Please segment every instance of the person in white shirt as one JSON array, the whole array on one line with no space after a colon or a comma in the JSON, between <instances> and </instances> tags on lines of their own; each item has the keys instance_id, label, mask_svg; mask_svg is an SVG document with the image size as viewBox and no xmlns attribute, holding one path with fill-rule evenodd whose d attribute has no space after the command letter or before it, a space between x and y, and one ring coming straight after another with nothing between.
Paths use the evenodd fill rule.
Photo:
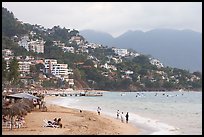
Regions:
<instances>
[{"instance_id":1,"label":"person in white shirt","mask_svg":"<svg viewBox=\"0 0 204 137\"><path fill-rule=\"evenodd\" d=\"M122 111L121 113L121 121L123 124L124 120L124 115Z\"/></svg>"},{"instance_id":2,"label":"person in white shirt","mask_svg":"<svg viewBox=\"0 0 204 137\"><path fill-rule=\"evenodd\" d=\"M100 115L101 108L99 106L97 109L98 115Z\"/></svg>"},{"instance_id":3,"label":"person in white shirt","mask_svg":"<svg viewBox=\"0 0 204 137\"><path fill-rule=\"evenodd\" d=\"M119 119L119 118L120 113L118 109L117 111L117 119Z\"/></svg>"}]
</instances>

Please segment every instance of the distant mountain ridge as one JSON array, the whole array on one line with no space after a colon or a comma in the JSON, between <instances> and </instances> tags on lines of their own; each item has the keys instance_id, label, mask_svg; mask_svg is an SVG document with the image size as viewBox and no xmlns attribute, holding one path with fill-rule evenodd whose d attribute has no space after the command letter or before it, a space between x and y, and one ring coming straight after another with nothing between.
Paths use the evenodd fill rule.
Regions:
<instances>
[{"instance_id":1,"label":"distant mountain ridge","mask_svg":"<svg viewBox=\"0 0 204 137\"><path fill-rule=\"evenodd\" d=\"M108 46L112 44L113 44L114 40L114 37L111 35L105 32L98 31L92 30L82 30L84 31L80 31L80 34L86 38L89 38L87 39L89 42L100 43L98 44L108 45ZM90 42L89 40L90 38Z\"/></svg>"},{"instance_id":2,"label":"distant mountain ridge","mask_svg":"<svg viewBox=\"0 0 204 137\"><path fill-rule=\"evenodd\" d=\"M90 42L93 42L109 46L110 47L115 46L113 47L132 49L136 50L138 52L151 55L154 57L159 59L164 65L172 67L176 67L187 70L192 71L202 71L202 33L197 32L190 30L185 30L165 29L154 29L146 32L140 31L129 31L115 38L109 34L104 32L95 31L91 30L83 30L79 32Z\"/></svg>"},{"instance_id":3,"label":"distant mountain ridge","mask_svg":"<svg viewBox=\"0 0 204 137\"><path fill-rule=\"evenodd\" d=\"M2 62L2 80L3 78L2 86L6 87L19 87L23 88L33 86L34 83L38 83L41 74L46 77L38 84L34 84L37 87L50 88L71 88L80 89L89 88L101 90L118 91L176 91L180 89L190 91L200 91L202 88L202 74L198 72L189 73L188 71L176 68L166 67L155 60L150 58L142 53L138 56L135 52L135 50L131 50L128 55L127 50L118 50L111 47L115 45L115 42L121 42L119 40L124 39L125 41L124 46L132 40L144 45L146 41L142 41L142 38L149 37L146 33L139 31L130 31L126 33L118 40L110 35L102 32L100 36L95 34L99 32L94 32L97 39L95 43L92 44L80 34L78 30L72 29L62 28L58 25L50 29L47 29L40 25L33 25L21 22L15 17L13 13L2 7ZM46 73L45 66L45 59L54 59L59 63L66 67L66 75L56 75L52 73ZM32 71L30 66L30 73L26 71L25 75L21 72L25 77L23 77L23 81L18 73L18 61L23 61L33 66ZM44 53L39 53L32 49L28 51L24 44L31 47L37 45L38 49L44 47ZM105 37L108 43L108 40L113 40L114 44L100 45L96 44L100 40ZM13 54L7 57L16 62L10 64L10 60L6 60L8 51L9 48ZM155 38L151 36L147 42L153 42L157 37ZM43 61L41 65L35 63L35 59ZM34 79L32 83L28 82L22 83L25 80L30 81L30 79ZM42 40L46 43L38 45L38 44L37 43ZM63 68L57 68L58 71L65 70L64 66ZM68 47L72 48L73 50L67 52ZM11 83L15 79L15 83L11 85L6 83ZM69 75L68 70L74 72ZM24 40L27 35L29 40ZM27 56L32 60L26 60ZM7 61L10 65L7 69ZM13 73L17 74L14 79ZM19 43L25 41L23 45ZM135 45L137 44L131 43L129 45ZM159 40L158 45L162 42ZM163 37L159 36L160 40ZM147 43L148 46L152 44ZM70 85L69 81L73 83Z\"/></svg>"}]
</instances>

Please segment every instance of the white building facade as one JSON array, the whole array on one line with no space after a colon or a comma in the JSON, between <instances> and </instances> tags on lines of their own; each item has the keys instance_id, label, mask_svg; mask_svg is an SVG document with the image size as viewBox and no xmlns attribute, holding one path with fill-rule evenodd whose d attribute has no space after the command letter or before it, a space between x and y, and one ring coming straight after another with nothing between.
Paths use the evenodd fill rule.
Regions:
<instances>
[{"instance_id":1,"label":"white building facade","mask_svg":"<svg viewBox=\"0 0 204 137\"><path fill-rule=\"evenodd\" d=\"M45 73L51 73L52 71L53 65L56 64L57 64L57 60L55 59L45 59L44 62L45 69Z\"/></svg>"},{"instance_id":2,"label":"white building facade","mask_svg":"<svg viewBox=\"0 0 204 137\"><path fill-rule=\"evenodd\" d=\"M66 64L53 64L51 72L53 75L60 77L60 76L64 76L68 75L68 67L67 69L68 65Z\"/></svg>"},{"instance_id":3,"label":"white building facade","mask_svg":"<svg viewBox=\"0 0 204 137\"><path fill-rule=\"evenodd\" d=\"M18 62L19 66L19 71L22 76L25 76L26 74L30 74L30 70L31 62L29 61L20 61Z\"/></svg>"},{"instance_id":4,"label":"white building facade","mask_svg":"<svg viewBox=\"0 0 204 137\"><path fill-rule=\"evenodd\" d=\"M123 57L128 55L128 53L127 49L121 49L113 48L113 50L115 53L116 54Z\"/></svg>"},{"instance_id":5,"label":"white building facade","mask_svg":"<svg viewBox=\"0 0 204 137\"><path fill-rule=\"evenodd\" d=\"M13 52L9 49L6 49L2 50L2 55L5 56L12 56L13 54Z\"/></svg>"},{"instance_id":6,"label":"white building facade","mask_svg":"<svg viewBox=\"0 0 204 137\"><path fill-rule=\"evenodd\" d=\"M164 66L163 65L159 60L155 59L150 59L150 63L153 65L156 65L158 69L159 68L163 68Z\"/></svg>"},{"instance_id":7,"label":"white building facade","mask_svg":"<svg viewBox=\"0 0 204 137\"><path fill-rule=\"evenodd\" d=\"M33 41L29 42L29 50L33 51L34 52L40 53L44 53L44 43L46 43L42 40L39 41L38 39L37 41Z\"/></svg>"},{"instance_id":8,"label":"white building facade","mask_svg":"<svg viewBox=\"0 0 204 137\"><path fill-rule=\"evenodd\" d=\"M30 42L29 36L25 36L20 39L22 40L18 42L18 45L24 47L28 52L29 50L29 40Z\"/></svg>"},{"instance_id":9,"label":"white building facade","mask_svg":"<svg viewBox=\"0 0 204 137\"><path fill-rule=\"evenodd\" d=\"M29 38L29 36L26 36L22 37L20 41L19 40L18 45L24 47L27 51L31 51L39 53L44 53L44 43L46 43L42 40L31 41Z\"/></svg>"}]
</instances>

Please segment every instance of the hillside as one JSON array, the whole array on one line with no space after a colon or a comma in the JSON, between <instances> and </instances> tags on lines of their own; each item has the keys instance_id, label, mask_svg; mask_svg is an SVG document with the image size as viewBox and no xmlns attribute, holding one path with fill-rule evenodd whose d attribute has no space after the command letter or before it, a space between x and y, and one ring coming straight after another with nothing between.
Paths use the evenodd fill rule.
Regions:
<instances>
[{"instance_id":1,"label":"hillside","mask_svg":"<svg viewBox=\"0 0 204 137\"><path fill-rule=\"evenodd\" d=\"M156 58L157 58L162 62L163 62L165 66L175 67L188 70L192 72L195 71L202 71L202 34L200 33L189 30L183 30L163 29L156 29L149 31L145 32L139 31L128 31L125 33L115 38L113 38L110 34L102 32L93 31L89 30L81 31L80 32L88 41L93 42L97 42L97 41L101 44L114 46L120 48L134 49L135 50L142 53L147 55L151 55ZM100 40L97 38L100 37Z\"/></svg>"},{"instance_id":2,"label":"hillside","mask_svg":"<svg viewBox=\"0 0 204 137\"><path fill-rule=\"evenodd\" d=\"M114 47L110 45L101 45L97 42L93 43L89 42L78 30L63 28L59 26L55 26L52 28L45 29L43 26L37 25L26 24L22 22L20 24L17 18L10 12L6 9L2 7L2 22L4 23L2 31L2 49L9 49L13 52L15 57L22 58L19 60L26 62L26 57L33 58L32 62L41 59L45 61L45 59L55 59L59 64L68 65L68 70L73 70L71 75L67 74L68 80L75 80L75 89L90 88L105 90L126 91L151 90L177 90L181 89L190 90L200 90L202 87L202 74L199 72L194 72L192 73L187 70L165 66L163 66L162 62L154 57L145 55L134 50L122 49ZM46 72L45 67L45 63L32 64L32 73L28 72L25 76L30 78L41 86L43 87L66 88L69 82L65 81L62 77L57 77L53 72ZM41 41L44 50L39 52L35 50L27 50L18 44L26 37L31 41L29 46L33 47L32 43L38 43ZM104 36L111 39L111 35L102 34L98 39ZM133 32L129 32L125 34L128 39L132 37L128 34ZM138 35L145 34L142 32L137 32ZM39 78L41 72L44 78ZM7 80L7 76L4 76L3 80ZM5 62L4 58L7 56L5 56L1 59ZM5 67L1 70L5 71L6 67ZM11 26L12 30L8 30ZM6 66L5 63L1 66ZM6 25L7 21L10 23Z\"/></svg>"}]
</instances>

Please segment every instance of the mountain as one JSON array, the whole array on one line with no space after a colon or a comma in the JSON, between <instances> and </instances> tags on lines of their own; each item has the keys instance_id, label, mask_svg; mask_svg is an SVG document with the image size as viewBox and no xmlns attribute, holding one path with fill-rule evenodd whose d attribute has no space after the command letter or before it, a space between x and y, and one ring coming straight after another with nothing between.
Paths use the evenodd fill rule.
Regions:
<instances>
[{"instance_id":1,"label":"mountain","mask_svg":"<svg viewBox=\"0 0 204 137\"><path fill-rule=\"evenodd\" d=\"M102 45L111 46L113 44L114 40L114 39L110 34L103 32L91 30L83 30L79 32L81 33L80 34L90 42L98 43L100 44L101 43ZM90 38L90 41L89 40Z\"/></svg>"},{"instance_id":2,"label":"mountain","mask_svg":"<svg viewBox=\"0 0 204 137\"><path fill-rule=\"evenodd\" d=\"M94 31L89 30L87 34L87 31L80 31L87 40L90 41L97 42L98 39L98 43L103 44L110 46L114 46L120 48L125 48L129 49L130 48L135 50L138 52L150 55L154 57L159 59L164 65L172 67L175 67L188 70L191 71L202 71L202 33L197 32L189 30L184 30L164 29L156 29L145 32L141 31L128 31L125 33L115 38L114 38L110 35L111 34ZM95 34L93 35L90 34Z\"/></svg>"},{"instance_id":3,"label":"mountain","mask_svg":"<svg viewBox=\"0 0 204 137\"><path fill-rule=\"evenodd\" d=\"M15 18L13 13L7 10L6 8L2 7L2 35L10 37L16 35L14 34L19 34L19 35L28 33L28 32L22 24L22 23Z\"/></svg>"},{"instance_id":4,"label":"mountain","mask_svg":"<svg viewBox=\"0 0 204 137\"><path fill-rule=\"evenodd\" d=\"M202 86L202 74L198 72L189 73L188 71L176 68L166 67L161 68L154 64L149 60L149 56L145 56L142 52L140 56L134 57L131 55L124 57L119 54L117 55L111 47L111 42L114 43L119 42L119 44L131 47L135 43L139 43L139 45L153 45L154 39L161 39L161 36L155 37L157 35L152 36L156 32L152 31L145 33L141 31L129 31L118 38L114 38L109 34L101 32L95 32L93 33L89 30L92 37L96 36L94 42L98 43L101 40L107 40L107 45L98 46L94 44L89 48L86 44L90 43L81 35L79 35L79 31L74 29L72 30L55 26L50 29L46 29L42 26L37 24L33 25L21 22L15 17L13 13L2 7L2 49L10 49L14 54L14 56L22 56L26 62L25 56L30 56L36 59L56 59L61 64L66 64L73 70L73 74L68 76L69 79L73 79L76 88L89 88L114 91L131 91L174 90L182 89L189 90L200 90ZM52 77L56 74L45 73L45 69L42 73L49 79L44 79L41 85L38 86L53 88L70 88L71 85L66 81L61 80L65 77L61 75L60 78ZM28 35L31 41L40 42L36 39L45 41L44 48L44 53L39 53L32 51L28 51L23 47L19 46L18 43L25 35ZM36 83L40 81L38 78L42 70L36 63L32 69L32 73L25 75L32 78ZM2 59L4 72L9 72L3 76L4 82L3 86L7 86L7 83L11 83L10 77L11 71L7 70L5 56L2 56ZM17 82L14 86L23 88L26 84L18 80L19 77L15 77ZM70 47L74 47L74 52L64 51L66 46ZM175 35L173 31L169 38L171 39L165 40L171 42L174 35ZM165 44L162 40L166 38L165 37L157 43ZM142 41L144 37L149 41ZM189 39L194 36L189 35ZM181 40L181 44L186 40ZM27 86L31 86L28 81ZM17 68L14 74L17 74ZM100 36L95 34L100 33ZM77 42L80 38L80 43ZM42 68L45 66L41 64ZM3 54L6 50L2 51ZM58 68L56 69L60 70L62 69ZM133 42L133 44L128 42ZM175 37L179 38L180 36ZM157 53L160 53L156 50Z\"/></svg>"}]
</instances>

